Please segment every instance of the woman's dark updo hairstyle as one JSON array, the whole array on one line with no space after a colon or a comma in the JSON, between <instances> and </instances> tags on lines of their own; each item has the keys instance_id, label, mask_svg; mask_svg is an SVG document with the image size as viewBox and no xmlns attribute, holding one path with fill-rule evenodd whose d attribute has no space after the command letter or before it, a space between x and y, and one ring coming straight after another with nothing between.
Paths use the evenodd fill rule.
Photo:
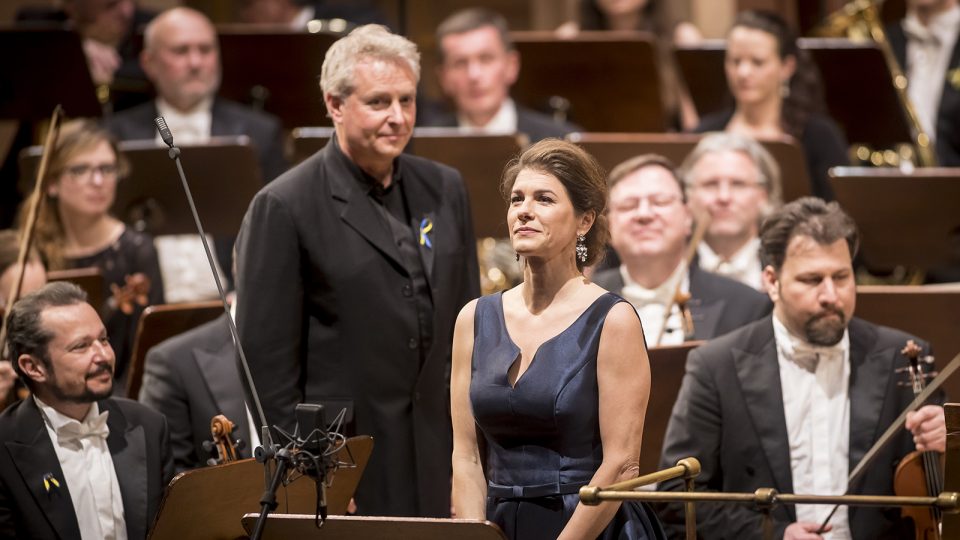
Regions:
<instances>
[{"instance_id":1,"label":"woman's dark updo hairstyle","mask_svg":"<svg viewBox=\"0 0 960 540\"><path fill-rule=\"evenodd\" d=\"M793 55L796 60L796 70L789 83L789 95L783 99L781 115L782 130L795 138L801 138L810 116L824 110L823 91L818 70L811 60L808 53L798 47L796 34L780 16L768 11L757 10L739 12L731 29L740 27L762 31L773 36L777 43L778 52L781 60Z\"/></svg>"},{"instance_id":2,"label":"woman's dark updo hairstyle","mask_svg":"<svg viewBox=\"0 0 960 540\"><path fill-rule=\"evenodd\" d=\"M505 200L509 203L513 187L517 177L521 171L527 169L551 175L558 179L564 187L577 214L581 215L593 209L595 216L594 223L585 236L585 243L588 249L586 262L582 262L576 259L577 268L582 271L584 267L590 266L602 260L609 237L605 208L608 190L604 170L591 155L577 145L557 139L549 138L540 141L527 149L519 156L508 163L503 174L501 184L501 192Z\"/></svg>"}]
</instances>

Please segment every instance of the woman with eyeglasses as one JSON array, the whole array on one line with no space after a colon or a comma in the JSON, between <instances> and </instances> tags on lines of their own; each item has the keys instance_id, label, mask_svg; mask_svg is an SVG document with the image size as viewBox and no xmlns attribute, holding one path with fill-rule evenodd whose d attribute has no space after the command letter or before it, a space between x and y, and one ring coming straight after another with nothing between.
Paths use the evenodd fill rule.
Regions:
<instances>
[{"instance_id":1,"label":"woman with eyeglasses","mask_svg":"<svg viewBox=\"0 0 960 540\"><path fill-rule=\"evenodd\" d=\"M151 236L131 229L110 214L118 183L128 172L128 165L109 133L90 121L74 121L63 126L51 154L42 194L44 200L40 207L34 235L34 243L49 271L97 266L103 274L107 299L100 311L117 358L114 377L123 382L139 317L145 306L163 303L163 290L157 254ZM21 208L21 223L32 202L32 197ZM115 384L115 392L122 392L124 384Z\"/></svg>"}]
</instances>

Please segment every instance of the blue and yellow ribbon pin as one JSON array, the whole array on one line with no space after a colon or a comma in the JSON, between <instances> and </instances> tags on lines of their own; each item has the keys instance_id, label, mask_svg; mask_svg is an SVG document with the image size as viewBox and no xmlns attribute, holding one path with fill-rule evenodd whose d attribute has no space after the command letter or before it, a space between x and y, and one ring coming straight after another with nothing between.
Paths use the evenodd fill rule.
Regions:
<instances>
[{"instance_id":1,"label":"blue and yellow ribbon pin","mask_svg":"<svg viewBox=\"0 0 960 540\"><path fill-rule=\"evenodd\" d=\"M61 483L56 479L52 473L46 473L43 477L43 481L46 492L49 493L53 489L59 489Z\"/></svg>"},{"instance_id":2,"label":"blue and yellow ribbon pin","mask_svg":"<svg viewBox=\"0 0 960 540\"><path fill-rule=\"evenodd\" d=\"M432 243L428 235L432 231L433 227L432 221L428 218L423 218L420 223L419 230L419 241L420 245L424 245L428 248L432 249Z\"/></svg>"}]
</instances>

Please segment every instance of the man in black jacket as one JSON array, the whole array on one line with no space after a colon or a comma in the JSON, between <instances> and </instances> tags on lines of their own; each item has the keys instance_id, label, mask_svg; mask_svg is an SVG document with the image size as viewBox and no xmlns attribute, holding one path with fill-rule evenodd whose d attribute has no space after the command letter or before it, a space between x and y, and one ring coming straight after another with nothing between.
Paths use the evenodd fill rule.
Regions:
<instances>
[{"instance_id":1,"label":"man in black jacket","mask_svg":"<svg viewBox=\"0 0 960 540\"><path fill-rule=\"evenodd\" d=\"M448 377L453 327L459 309L480 292L476 248L466 190L457 170L403 153L413 129L420 56L414 44L378 25L361 26L329 48L322 69L320 85L336 134L325 147L265 187L251 202L238 239L238 328L268 422L292 429L295 405L301 402L326 404L333 415L344 406L352 408L356 433L374 436L375 447L356 494L358 511L374 515L443 516L449 513L452 444L448 408Z\"/></svg>"},{"instance_id":2,"label":"man in black jacket","mask_svg":"<svg viewBox=\"0 0 960 540\"><path fill-rule=\"evenodd\" d=\"M859 240L854 223L836 204L809 197L788 204L765 221L761 233L764 280L775 307L772 315L693 350L665 437L661 467L691 455L701 461L702 470L696 481L698 491L751 492L765 486L780 492L825 495L859 494L892 495L895 464L911 450L944 452L946 433L943 410L939 405L927 405L908 415L906 425L879 453L866 473L848 485L848 474L913 399L909 385L904 386L897 370L909 364L901 351L912 336L853 318L856 294L852 261ZM834 537L871 540L913 537L913 524L901 518L899 508L840 507L829 522ZM754 506L731 503L700 504L697 509L698 534L705 539L761 539L762 515ZM825 505L779 505L771 510L776 538L813 538L832 508ZM682 517L671 507L661 514L675 538L682 537ZM683 489L678 482L666 482L659 489Z\"/></svg>"}]
</instances>

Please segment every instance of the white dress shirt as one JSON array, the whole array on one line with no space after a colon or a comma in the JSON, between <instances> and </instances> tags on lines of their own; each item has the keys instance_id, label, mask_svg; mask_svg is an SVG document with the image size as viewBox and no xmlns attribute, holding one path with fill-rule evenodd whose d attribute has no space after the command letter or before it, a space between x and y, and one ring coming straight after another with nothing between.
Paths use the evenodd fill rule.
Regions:
<instances>
[{"instance_id":1,"label":"white dress shirt","mask_svg":"<svg viewBox=\"0 0 960 540\"><path fill-rule=\"evenodd\" d=\"M686 267L682 262L669 278L653 290L646 288L633 281L625 265L621 265L620 271L624 286L620 294L635 307L641 320L645 340L648 347L659 345L675 345L682 344L685 340L681 315L679 307L673 300L679 281L683 292L689 292L689 272L685 272ZM655 342L664 326L664 318L666 306L672 302L672 309L659 344Z\"/></svg>"},{"instance_id":2,"label":"white dress shirt","mask_svg":"<svg viewBox=\"0 0 960 540\"><path fill-rule=\"evenodd\" d=\"M923 25L914 13L909 13L903 20L903 29L907 39L906 52L906 73L908 80L908 94L918 116L921 125L932 140L936 138L936 122L947 71L952 53L960 33L960 5L954 7L932 17L927 26Z\"/></svg>"},{"instance_id":3,"label":"white dress shirt","mask_svg":"<svg viewBox=\"0 0 960 540\"><path fill-rule=\"evenodd\" d=\"M177 144L201 144L209 142L211 137L212 115L212 98L204 99L191 110L183 112L173 107L159 97L155 103L159 115L163 116ZM164 144L158 132L156 139L158 144Z\"/></svg>"},{"instance_id":4,"label":"white dress shirt","mask_svg":"<svg viewBox=\"0 0 960 540\"><path fill-rule=\"evenodd\" d=\"M759 257L760 239L756 237L747 243L728 260L723 258L711 249L707 242L701 242L698 247L699 266L705 270L733 279L760 291L765 292L762 280L762 268Z\"/></svg>"},{"instance_id":5,"label":"white dress shirt","mask_svg":"<svg viewBox=\"0 0 960 540\"><path fill-rule=\"evenodd\" d=\"M44 403L34 395L33 397L43 416L47 432L57 455L76 515L82 540L126 540L127 536L122 498L116 473L106 439L109 433L106 423L109 412L100 413L98 403L93 403L82 423L62 414Z\"/></svg>"},{"instance_id":6,"label":"white dress shirt","mask_svg":"<svg viewBox=\"0 0 960 540\"><path fill-rule=\"evenodd\" d=\"M512 99L507 98L501 105L498 111L485 126L473 125L463 114L457 113L458 128L461 133L468 134L512 135L518 132L518 117L516 105Z\"/></svg>"},{"instance_id":7,"label":"white dress shirt","mask_svg":"<svg viewBox=\"0 0 960 540\"><path fill-rule=\"evenodd\" d=\"M849 470L849 438L850 420L849 387L850 368L849 359L849 337L846 331L839 344L829 347L815 346L792 334L774 314L773 321L785 417L788 436L793 487L795 494L842 495L846 493ZM830 521L832 531L823 535L826 540L846 540L851 538L847 507L841 505ZM829 505L796 505L797 521L822 523L833 507Z\"/></svg>"}]
</instances>

